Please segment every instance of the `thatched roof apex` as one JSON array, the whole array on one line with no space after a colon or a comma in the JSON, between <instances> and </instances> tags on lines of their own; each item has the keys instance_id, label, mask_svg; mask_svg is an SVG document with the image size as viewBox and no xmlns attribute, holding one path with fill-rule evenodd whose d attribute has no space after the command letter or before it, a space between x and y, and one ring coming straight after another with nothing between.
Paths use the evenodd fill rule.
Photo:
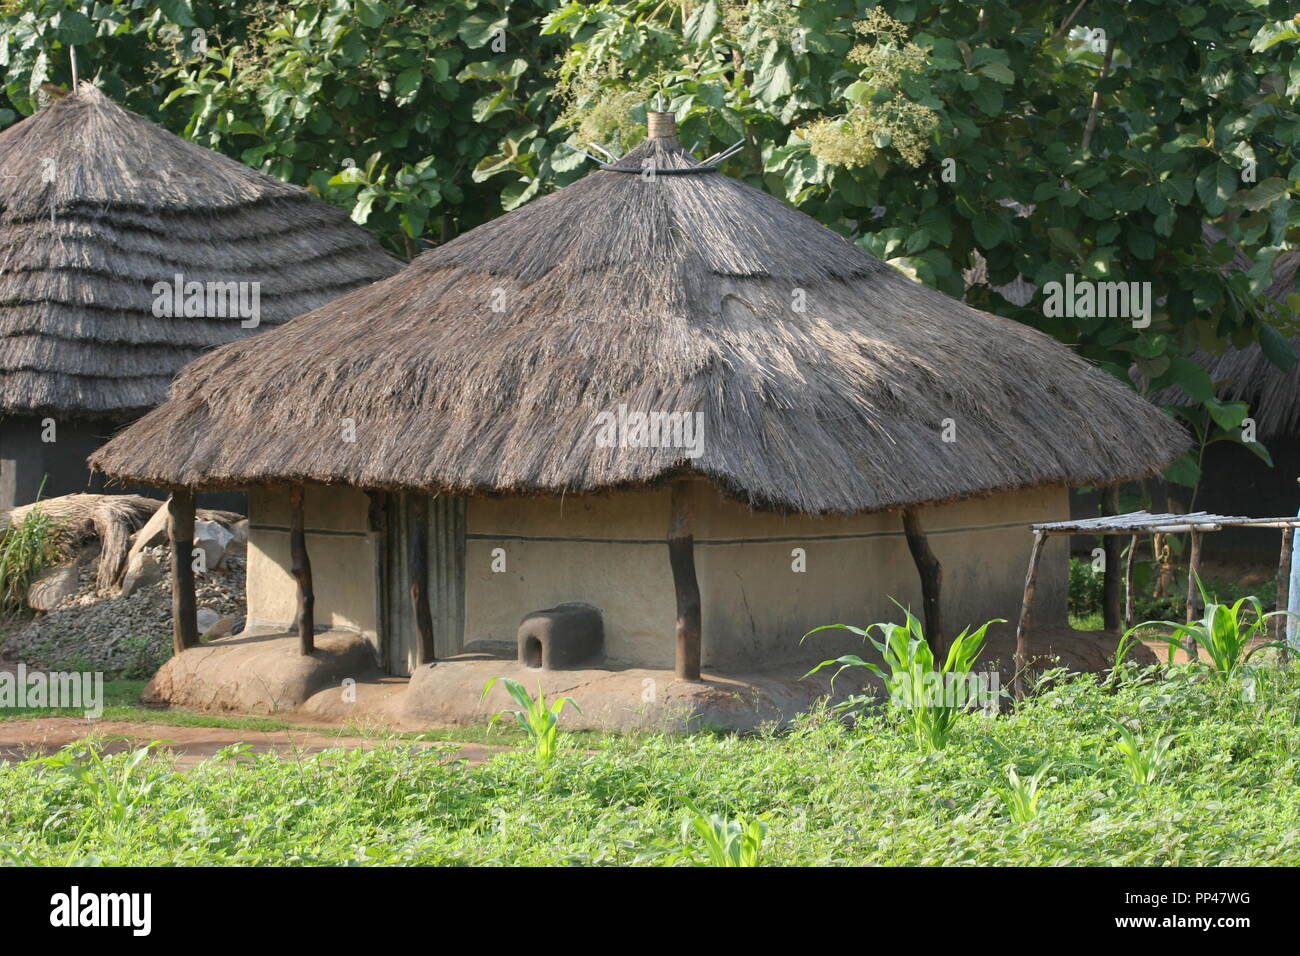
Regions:
<instances>
[{"instance_id":1,"label":"thatched roof apex","mask_svg":"<svg viewBox=\"0 0 1300 956\"><path fill-rule=\"evenodd\" d=\"M393 273L403 266L342 212L305 192L176 136L115 104L88 82L0 134L0 414L63 414L125 418L161 403L173 374L203 351L250 335L238 318L155 317L154 283L175 281L260 283L260 330L278 325L345 292Z\"/></svg>"},{"instance_id":2,"label":"thatched roof apex","mask_svg":"<svg viewBox=\"0 0 1300 956\"><path fill-rule=\"evenodd\" d=\"M96 452L91 463L108 474L166 485L211 486L306 480L490 494L579 492L652 483L683 472L703 473L731 495L758 507L809 513L854 512L1044 484L1112 482L1154 472L1176 458L1187 442L1179 427L1120 383L1037 330L974 309L906 278L792 207L716 171L705 171L669 134L648 139L614 166L656 169L654 177L604 169L424 254L398 275L337 300L252 342L234 343L196 361L179 376L169 401ZM704 427L701 454L631 442L607 448L600 427L619 413L699 413Z\"/></svg>"}]
</instances>

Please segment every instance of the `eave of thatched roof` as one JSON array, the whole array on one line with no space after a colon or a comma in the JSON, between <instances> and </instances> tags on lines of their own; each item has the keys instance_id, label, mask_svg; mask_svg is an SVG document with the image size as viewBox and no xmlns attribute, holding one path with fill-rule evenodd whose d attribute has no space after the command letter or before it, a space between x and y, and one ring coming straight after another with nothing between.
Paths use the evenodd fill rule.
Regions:
<instances>
[{"instance_id":1,"label":"eave of thatched roof","mask_svg":"<svg viewBox=\"0 0 1300 956\"><path fill-rule=\"evenodd\" d=\"M718 172L642 177L603 170L421 256L399 275L349 294L252 342L233 343L196 361L178 377L168 401L92 455L93 466L112 475L166 485L216 486L303 480L495 494L578 492L651 483L684 471L698 472L755 507L811 513L848 513L1045 484L1113 482L1156 472L1183 451L1187 438L1177 425L1122 384L1037 330L977 310L911 281L795 209ZM599 447L595 417L624 405L634 411L700 412L704 422L703 454L693 460L674 448ZM697 165L672 139L649 139L620 163L668 169ZM954 421L956 441L943 441L946 419ZM343 436L350 419L356 441Z\"/></svg>"},{"instance_id":2,"label":"eave of thatched roof","mask_svg":"<svg viewBox=\"0 0 1300 956\"><path fill-rule=\"evenodd\" d=\"M88 83L0 134L0 415L47 413L126 419L162 402L174 373L204 351L251 335L238 318L161 318L153 315L154 283L174 281L260 282L260 331L318 307L345 292L394 273L402 266L343 213L306 192L182 139L116 105Z\"/></svg>"},{"instance_id":3,"label":"eave of thatched roof","mask_svg":"<svg viewBox=\"0 0 1300 956\"><path fill-rule=\"evenodd\" d=\"M1217 386L1220 399L1249 403L1259 436L1264 438L1300 435L1300 364L1286 372L1269 360L1257 342L1243 348L1229 348L1220 354L1197 350L1189 357L1205 368ZM1273 282L1264 295L1275 302L1284 315L1294 317L1294 312L1287 303L1288 296L1296 292L1297 273L1300 269L1300 250L1289 250L1278 255L1273 265ZM1190 400L1179 387L1171 387L1156 394L1156 400L1168 404L1189 404ZM1292 348L1300 355L1300 335L1291 339ZM1247 258L1237 267L1248 270L1251 261Z\"/></svg>"}]
</instances>

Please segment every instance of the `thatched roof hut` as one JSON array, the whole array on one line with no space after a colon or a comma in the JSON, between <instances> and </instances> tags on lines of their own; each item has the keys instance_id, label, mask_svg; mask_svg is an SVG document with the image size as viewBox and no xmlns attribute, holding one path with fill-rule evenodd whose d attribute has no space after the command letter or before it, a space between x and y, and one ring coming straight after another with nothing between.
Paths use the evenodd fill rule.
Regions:
<instances>
[{"instance_id":1,"label":"thatched roof hut","mask_svg":"<svg viewBox=\"0 0 1300 956\"><path fill-rule=\"evenodd\" d=\"M56 99L38 113L0 132L0 414L4 419L6 473L0 481L0 508L30 500L46 471L52 475L45 494L87 490L84 457L110 425L122 423L163 402L173 375L202 352L278 325L353 288L393 274L402 266L341 211L294 187L187 141L114 104L91 84L82 83L74 93ZM38 436L46 415L59 421L58 444ZM159 307L161 285L182 287Z\"/></svg>"},{"instance_id":2,"label":"thatched roof hut","mask_svg":"<svg viewBox=\"0 0 1300 956\"><path fill-rule=\"evenodd\" d=\"M1193 354L1192 359L1205 367L1211 378L1220 388L1219 394L1224 400L1248 402L1261 437L1285 438L1300 435L1300 363L1285 372L1267 357L1257 342L1243 348L1230 348L1219 354L1201 351ZM1264 295L1276 304L1281 316L1295 322L1296 313L1288 303L1289 296L1297 293L1296 280L1300 264L1300 250L1289 250L1280 254L1274 262L1272 284ZM1172 389L1158 397L1171 402L1186 401L1180 390ZM1292 348L1300 355L1300 335L1291 339Z\"/></svg>"},{"instance_id":3,"label":"thatched roof hut","mask_svg":"<svg viewBox=\"0 0 1300 956\"><path fill-rule=\"evenodd\" d=\"M263 486L267 533L301 527L301 502L284 506L276 485L327 485L383 490L407 499L472 500L468 511L434 517L432 534L458 534L462 581L442 596L465 607L478 601L462 567L493 540L613 542L639 548L647 539L615 514L575 538L524 515L529 508L577 508L572 497L613 493L626 512L671 515L674 541L690 540L688 498L699 522L729 522L716 541L788 541L769 520L761 534L748 508L788 515L858 517L782 526L816 538L863 542L904 534L862 515L1013 490L1114 482L1157 472L1185 449L1181 428L1116 380L1035 329L972 309L905 277L793 208L694 159L675 139L671 114L652 114L651 136L620 161L422 255L401 274L338 299L253 341L224 346L185 368L166 402L97 451L91 462L110 475L178 487ZM538 550L538 568L586 568L570 584L493 601L516 619L530 601L591 598L591 589L622 557L561 557ZM609 421L657 413L700 418L703 440L692 448L623 430L610 441ZM1016 529L1027 542L1023 519L990 507L953 521ZM678 549L672 560L679 609L691 596L679 586L695 573ZM627 580L662 579L628 550ZM607 610L626 596L613 586L592 600ZM916 524L906 536L922 564L926 552ZM267 563L288 567L288 547L275 551ZM781 590L751 584L746 600ZM356 533L375 531L360 509ZM1007 580L1023 577L1019 557Z\"/></svg>"},{"instance_id":4,"label":"thatched roof hut","mask_svg":"<svg viewBox=\"0 0 1300 956\"><path fill-rule=\"evenodd\" d=\"M91 84L82 82L77 90L0 133L0 415L47 413L119 417L136 415L162 402L174 373L204 351L250 335L238 317L157 317L153 285L182 273L186 281L261 282L259 330L279 325L353 288L392 274L401 266L343 212L306 192L182 139L113 103Z\"/></svg>"}]
</instances>

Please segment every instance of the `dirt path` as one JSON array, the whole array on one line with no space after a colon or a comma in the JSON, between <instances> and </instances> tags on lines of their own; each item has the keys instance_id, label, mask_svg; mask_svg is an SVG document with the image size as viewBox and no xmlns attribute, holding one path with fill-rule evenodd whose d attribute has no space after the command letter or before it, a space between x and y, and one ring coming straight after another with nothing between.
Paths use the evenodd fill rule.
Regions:
<instances>
[{"instance_id":1,"label":"dirt path","mask_svg":"<svg viewBox=\"0 0 1300 956\"><path fill-rule=\"evenodd\" d=\"M362 737L329 735L308 728L277 731L260 731L205 727L188 727L130 721L93 721L59 717L16 721L0 723L0 762L13 763L32 757L47 755L74 741L90 736L105 738L105 753L118 753L159 741L173 754L176 767L182 769L196 766L230 744L245 743L258 753L270 753L289 758L315 754L328 749L373 749L390 745L391 741ZM397 741L422 748L450 747L448 760L465 760L474 766L507 747L427 741Z\"/></svg>"}]
</instances>

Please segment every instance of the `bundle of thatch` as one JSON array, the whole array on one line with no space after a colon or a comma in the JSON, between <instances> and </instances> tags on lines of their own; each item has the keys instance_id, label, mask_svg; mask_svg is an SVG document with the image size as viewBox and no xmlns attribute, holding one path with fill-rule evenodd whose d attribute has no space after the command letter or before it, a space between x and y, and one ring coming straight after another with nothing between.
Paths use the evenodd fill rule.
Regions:
<instances>
[{"instance_id":1,"label":"bundle of thatch","mask_svg":"<svg viewBox=\"0 0 1300 956\"><path fill-rule=\"evenodd\" d=\"M402 266L342 212L305 192L177 137L111 102L89 83L0 134L0 415L53 413L126 418L162 402L173 374L203 351L278 325L358 286L392 274ZM179 273L186 282L260 282L260 325L241 328L241 318L159 317L154 312L156 282L172 283Z\"/></svg>"},{"instance_id":2,"label":"bundle of thatch","mask_svg":"<svg viewBox=\"0 0 1300 956\"><path fill-rule=\"evenodd\" d=\"M502 493L581 491L646 483L691 468L753 506L812 513L858 511L1050 483L1106 483L1155 472L1182 452L1186 437L1164 414L1057 342L1023 325L979 312L907 278L779 200L698 164L659 119L660 130L617 164L623 170L654 166L655 176L605 169L426 253L399 275L344 297L256 340L229 345L192 363L178 378L169 401L92 456L93 466L112 475L172 485L219 486L304 478L379 487ZM703 414L703 454L691 459L680 448L611 446L598 441L601 416L620 409Z\"/></svg>"},{"instance_id":3,"label":"bundle of thatch","mask_svg":"<svg viewBox=\"0 0 1300 956\"><path fill-rule=\"evenodd\" d=\"M34 509L39 509L58 530L61 549L69 554L88 543L97 543L100 549L96 582L99 591L106 593L120 582L133 538L165 502L158 499L134 495L71 494L43 500L0 513L0 535L9 528L19 526ZM197 515L201 520L216 521L228 526L243 518L235 512L198 508Z\"/></svg>"}]
</instances>

